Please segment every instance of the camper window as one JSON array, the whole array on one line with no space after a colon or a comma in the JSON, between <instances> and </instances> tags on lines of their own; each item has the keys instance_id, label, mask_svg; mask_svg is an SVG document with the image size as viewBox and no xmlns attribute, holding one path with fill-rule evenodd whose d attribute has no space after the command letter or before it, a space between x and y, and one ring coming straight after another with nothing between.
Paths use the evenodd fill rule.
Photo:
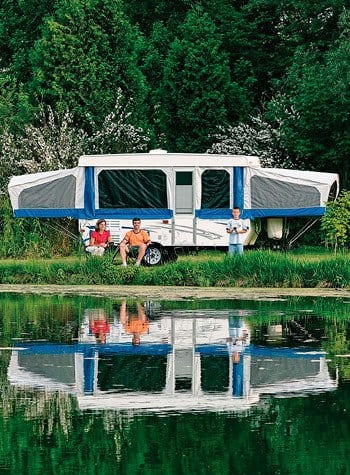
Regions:
<instances>
[{"instance_id":1,"label":"camper window","mask_svg":"<svg viewBox=\"0 0 350 475\"><path fill-rule=\"evenodd\" d=\"M99 197L99 209L110 208L117 208L121 209L136 208L155 208L168 209L166 182L166 176L164 172L160 170L128 170L104 170L100 172L98 177Z\"/></svg>"},{"instance_id":2,"label":"camper window","mask_svg":"<svg viewBox=\"0 0 350 475\"><path fill-rule=\"evenodd\" d=\"M321 196L319 190L315 187L299 184L292 182L281 181L257 176L253 176L251 180L251 207L254 209L260 208L279 209L284 208L288 209L293 208L310 208L320 206L321 200Z\"/></svg>"},{"instance_id":3,"label":"camper window","mask_svg":"<svg viewBox=\"0 0 350 475\"><path fill-rule=\"evenodd\" d=\"M202 179L201 183L202 187L202 192L201 209L207 209L230 208L230 174L225 170L205 170L202 175Z\"/></svg>"},{"instance_id":4,"label":"camper window","mask_svg":"<svg viewBox=\"0 0 350 475\"><path fill-rule=\"evenodd\" d=\"M180 171L176 171L176 179L175 202L175 210L177 214L191 214L193 211L193 176L192 172Z\"/></svg>"}]
</instances>

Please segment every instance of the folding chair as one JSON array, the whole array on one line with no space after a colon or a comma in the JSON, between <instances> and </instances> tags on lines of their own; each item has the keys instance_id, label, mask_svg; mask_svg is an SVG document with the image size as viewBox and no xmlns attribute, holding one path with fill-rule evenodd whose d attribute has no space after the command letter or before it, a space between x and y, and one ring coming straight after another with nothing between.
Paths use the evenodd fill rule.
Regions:
<instances>
[{"instance_id":1,"label":"folding chair","mask_svg":"<svg viewBox=\"0 0 350 475\"><path fill-rule=\"evenodd\" d=\"M162 253L157 245L151 244L147 249L145 254L140 264L146 266L151 266L158 265L162 263ZM138 251L136 247L131 247L129 251L126 256L127 258L127 264L135 264L138 255ZM120 244L116 244L113 255L112 262L114 262L120 252Z\"/></svg>"}]
</instances>

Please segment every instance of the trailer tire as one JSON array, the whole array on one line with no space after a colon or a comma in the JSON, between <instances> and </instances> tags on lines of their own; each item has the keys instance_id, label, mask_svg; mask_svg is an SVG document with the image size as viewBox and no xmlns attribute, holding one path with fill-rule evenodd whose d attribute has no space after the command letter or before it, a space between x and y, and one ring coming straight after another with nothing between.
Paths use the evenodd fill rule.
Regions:
<instances>
[{"instance_id":1,"label":"trailer tire","mask_svg":"<svg viewBox=\"0 0 350 475\"><path fill-rule=\"evenodd\" d=\"M162 263L163 259L163 255L161 247L151 244L148 248L145 255L143 259L143 263L147 266L151 267L154 266L159 265Z\"/></svg>"}]
</instances>

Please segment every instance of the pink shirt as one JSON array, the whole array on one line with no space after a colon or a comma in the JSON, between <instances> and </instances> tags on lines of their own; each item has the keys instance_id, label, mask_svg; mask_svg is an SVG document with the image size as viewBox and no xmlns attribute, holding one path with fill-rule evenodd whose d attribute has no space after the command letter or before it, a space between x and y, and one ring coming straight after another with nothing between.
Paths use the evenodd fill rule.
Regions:
<instances>
[{"instance_id":1,"label":"pink shirt","mask_svg":"<svg viewBox=\"0 0 350 475\"><path fill-rule=\"evenodd\" d=\"M98 244L97 245L104 243L107 243L110 236L110 231L106 230L101 234L99 231L93 231L91 237L92 238L94 239L94 244Z\"/></svg>"}]
</instances>

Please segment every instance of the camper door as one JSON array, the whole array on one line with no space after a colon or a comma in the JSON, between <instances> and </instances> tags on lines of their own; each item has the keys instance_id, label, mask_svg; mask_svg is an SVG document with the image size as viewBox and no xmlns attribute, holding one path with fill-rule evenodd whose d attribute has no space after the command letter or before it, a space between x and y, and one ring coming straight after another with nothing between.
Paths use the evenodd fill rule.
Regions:
<instances>
[{"instance_id":1,"label":"camper door","mask_svg":"<svg viewBox=\"0 0 350 475\"><path fill-rule=\"evenodd\" d=\"M173 229L173 245L178 246L194 246L196 237L195 233L194 212L194 170L175 170L175 197L174 204L175 202Z\"/></svg>"}]
</instances>

